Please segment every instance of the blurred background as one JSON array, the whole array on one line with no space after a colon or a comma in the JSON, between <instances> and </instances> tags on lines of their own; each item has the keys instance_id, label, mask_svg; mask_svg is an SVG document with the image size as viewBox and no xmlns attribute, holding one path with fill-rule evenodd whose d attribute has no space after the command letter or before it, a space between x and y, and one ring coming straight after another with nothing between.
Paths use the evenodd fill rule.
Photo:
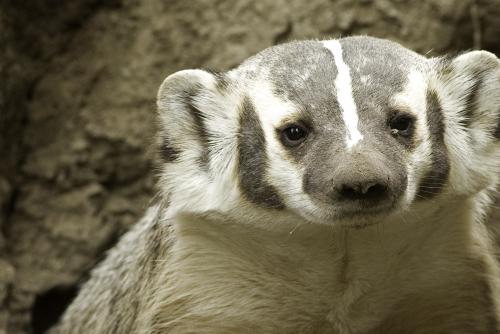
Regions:
<instances>
[{"instance_id":1,"label":"blurred background","mask_svg":"<svg viewBox=\"0 0 500 334\"><path fill-rule=\"evenodd\" d=\"M269 46L295 39L336 37L354 34L365 34L392 39L429 56L469 49L485 49L500 55L500 0L427 0L415 1L393 0L131 0L41 0L19 1L0 0L0 186L0 334L41 333L56 321L74 295L90 269L144 211L155 192L154 173L155 96L158 86L167 75L181 69L201 67L222 70L230 69L249 56ZM498 214L490 220L500 222Z\"/></svg>"}]
</instances>

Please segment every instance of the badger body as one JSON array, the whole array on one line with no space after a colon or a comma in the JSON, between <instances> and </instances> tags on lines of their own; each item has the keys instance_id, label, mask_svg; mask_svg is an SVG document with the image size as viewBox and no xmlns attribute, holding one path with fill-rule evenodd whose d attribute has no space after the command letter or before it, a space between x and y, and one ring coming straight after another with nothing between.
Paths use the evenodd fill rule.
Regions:
<instances>
[{"instance_id":1,"label":"badger body","mask_svg":"<svg viewBox=\"0 0 500 334\"><path fill-rule=\"evenodd\" d=\"M268 48L227 73L192 70L181 71L167 77L158 92L158 114L161 126L158 137L161 158L159 181L160 199L97 267L52 333L313 333L317 334L434 333L499 333L499 272L489 228L484 220L499 179L500 161L500 62L493 54L477 50L454 57L428 59L392 42L368 37L352 37L337 40L295 42Z\"/></svg>"}]
</instances>

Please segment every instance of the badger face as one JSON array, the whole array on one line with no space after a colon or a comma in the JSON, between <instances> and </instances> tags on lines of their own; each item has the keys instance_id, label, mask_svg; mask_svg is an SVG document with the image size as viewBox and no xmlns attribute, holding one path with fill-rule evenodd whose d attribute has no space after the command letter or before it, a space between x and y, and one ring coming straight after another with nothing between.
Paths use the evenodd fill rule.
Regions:
<instances>
[{"instance_id":1,"label":"badger face","mask_svg":"<svg viewBox=\"0 0 500 334\"><path fill-rule=\"evenodd\" d=\"M310 222L351 226L366 225L416 207L421 203L438 203L459 196L470 196L497 183L499 164L499 142L500 68L498 58L486 52L471 52L453 59L427 59L392 42L366 37L357 37L328 41L295 42L267 49L230 72L224 74L193 70L179 72L167 78L160 89L158 99L162 131L159 137L165 163L162 169L162 186L174 210L232 212L252 212L252 217L266 217L271 221L282 215L297 215ZM484 160L484 166L474 165L471 160Z\"/></svg>"}]
</instances>

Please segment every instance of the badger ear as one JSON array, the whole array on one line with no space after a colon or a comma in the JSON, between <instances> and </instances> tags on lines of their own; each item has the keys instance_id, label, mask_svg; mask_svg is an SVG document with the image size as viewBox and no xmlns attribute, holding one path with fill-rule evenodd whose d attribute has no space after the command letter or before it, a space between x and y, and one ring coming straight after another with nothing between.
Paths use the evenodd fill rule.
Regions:
<instances>
[{"instance_id":1,"label":"badger ear","mask_svg":"<svg viewBox=\"0 0 500 334\"><path fill-rule=\"evenodd\" d=\"M448 154L451 161L450 182L457 193L471 194L493 185L498 181L498 169L500 165L500 61L494 54L484 51L472 51L453 58L442 59L438 61L437 80L436 84L430 86L437 94L438 109L444 113L444 135Z\"/></svg>"},{"instance_id":2,"label":"badger ear","mask_svg":"<svg viewBox=\"0 0 500 334\"><path fill-rule=\"evenodd\" d=\"M478 135L483 136L492 137L498 140L500 136L500 127L499 123L500 117L500 60L492 53L485 51L471 51L441 62L441 67L439 71L441 82L443 84L446 96L445 100L449 101L454 105L447 109L451 112L455 112L452 116L460 127L465 131L470 130L477 131L469 135L473 136Z\"/></svg>"},{"instance_id":3,"label":"badger ear","mask_svg":"<svg viewBox=\"0 0 500 334\"><path fill-rule=\"evenodd\" d=\"M168 76L160 86L157 97L157 103L160 123L159 150L162 160L167 163L182 161L189 163L194 163L202 169L209 168L211 151L221 134L224 120L229 117L226 103L224 101L224 90L227 85L223 74L209 72L202 70L183 70Z\"/></svg>"}]
</instances>

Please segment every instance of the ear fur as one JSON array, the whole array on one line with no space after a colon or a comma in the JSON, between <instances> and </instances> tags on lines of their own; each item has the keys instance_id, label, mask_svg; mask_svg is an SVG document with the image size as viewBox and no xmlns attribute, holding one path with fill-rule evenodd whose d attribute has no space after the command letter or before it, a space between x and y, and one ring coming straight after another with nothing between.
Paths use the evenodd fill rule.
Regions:
<instances>
[{"instance_id":1,"label":"ear fur","mask_svg":"<svg viewBox=\"0 0 500 334\"><path fill-rule=\"evenodd\" d=\"M459 193L467 193L476 192L489 185L497 183L500 165L500 61L494 54L484 51L473 51L462 54L452 59L442 59L438 61L436 81L429 86L437 92L443 109L446 126L446 143L452 160L451 183Z\"/></svg>"},{"instance_id":2,"label":"ear fur","mask_svg":"<svg viewBox=\"0 0 500 334\"><path fill-rule=\"evenodd\" d=\"M159 139L161 156L165 162L173 162L181 158L181 154L185 158L194 158L201 167L207 168L208 161L210 134L207 128L207 107L215 102L216 98L212 89L214 85L213 75L202 70L182 70L167 77L159 88L157 102L161 127Z\"/></svg>"},{"instance_id":3,"label":"ear fur","mask_svg":"<svg viewBox=\"0 0 500 334\"><path fill-rule=\"evenodd\" d=\"M460 106L456 110L456 119L461 126L465 128L478 129L485 131L483 135L495 136L499 118L500 92L500 60L492 53L485 51L471 51L463 54L453 59L441 69L441 76L446 92Z\"/></svg>"},{"instance_id":4,"label":"ear fur","mask_svg":"<svg viewBox=\"0 0 500 334\"><path fill-rule=\"evenodd\" d=\"M208 203L212 201L199 198L203 194L214 197L219 191L218 186L224 182L220 178L227 173L235 156L237 125L237 103L234 98L235 94L229 85L228 80L223 74L216 74L201 70L182 70L167 77L159 88L157 100L160 128L158 137L160 154L164 163L161 168L161 188L171 200L180 203L189 203L193 201ZM201 186L205 191L200 191Z\"/></svg>"}]
</instances>

